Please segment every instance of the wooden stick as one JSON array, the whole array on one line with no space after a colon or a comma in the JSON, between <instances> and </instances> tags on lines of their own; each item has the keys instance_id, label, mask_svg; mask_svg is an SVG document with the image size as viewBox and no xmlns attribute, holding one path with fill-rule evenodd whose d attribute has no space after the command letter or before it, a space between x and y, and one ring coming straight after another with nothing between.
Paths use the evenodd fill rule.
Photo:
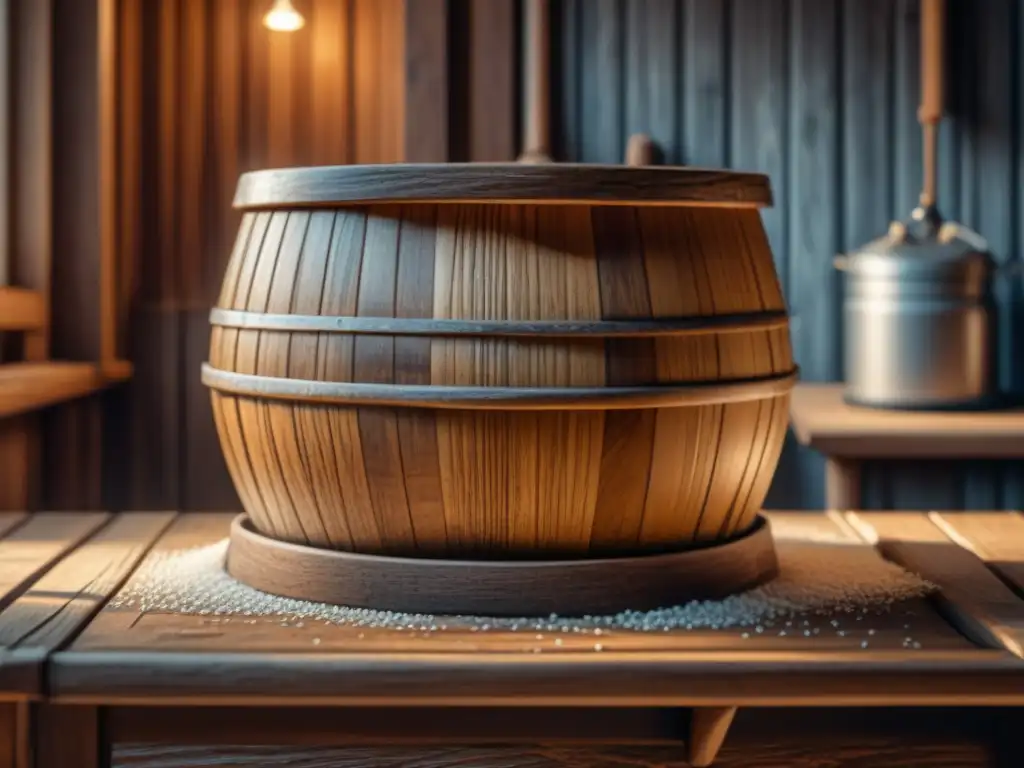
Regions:
<instances>
[{"instance_id":1,"label":"wooden stick","mask_svg":"<svg viewBox=\"0 0 1024 768\"><path fill-rule=\"evenodd\" d=\"M921 12L921 65L922 97L918 115L923 131L923 174L923 187L920 200L922 206L926 207L936 204L936 166L938 125L944 112L944 66L945 0L923 0Z\"/></svg>"},{"instance_id":2,"label":"wooden stick","mask_svg":"<svg viewBox=\"0 0 1024 768\"><path fill-rule=\"evenodd\" d=\"M550 163L550 72L549 0L526 0L524 10L527 47L526 54L524 126L523 127L524 149L518 161L526 163Z\"/></svg>"},{"instance_id":3,"label":"wooden stick","mask_svg":"<svg viewBox=\"0 0 1024 768\"><path fill-rule=\"evenodd\" d=\"M626 165L636 167L653 165L654 145L650 137L644 134L634 134L629 139L627 146L625 160Z\"/></svg>"}]
</instances>

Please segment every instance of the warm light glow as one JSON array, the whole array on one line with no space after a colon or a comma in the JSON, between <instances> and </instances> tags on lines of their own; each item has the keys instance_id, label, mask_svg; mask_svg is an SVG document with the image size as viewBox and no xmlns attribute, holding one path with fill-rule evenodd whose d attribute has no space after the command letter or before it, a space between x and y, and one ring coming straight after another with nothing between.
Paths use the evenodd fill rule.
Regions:
<instances>
[{"instance_id":1,"label":"warm light glow","mask_svg":"<svg viewBox=\"0 0 1024 768\"><path fill-rule=\"evenodd\" d=\"M273 7L264 17L263 21L265 26L272 31L282 31L286 32L295 31L302 28L305 22L304 18L293 6L290 0L275 0Z\"/></svg>"}]
</instances>

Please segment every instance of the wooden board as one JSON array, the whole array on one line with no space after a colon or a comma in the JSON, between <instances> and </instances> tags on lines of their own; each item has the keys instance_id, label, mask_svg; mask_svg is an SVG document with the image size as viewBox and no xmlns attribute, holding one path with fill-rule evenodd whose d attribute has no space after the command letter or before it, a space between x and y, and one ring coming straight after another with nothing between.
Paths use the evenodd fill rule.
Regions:
<instances>
[{"instance_id":1,"label":"wooden board","mask_svg":"<svg viewBox=\"0 0 1024 768\"><path fill-rule=\"evenodd\" d=\"M546 636L531 630L399 629L346 626L293 618L203 617L105 607L69 648L52 656L50 681L54 695L61 701L176 703L195 701L222 703L476 704L509 702L560 705L600 702L611 705L833 704L988 703L1024 702L1024 666L1003 649L978 647L945 621L927 600L910 600L878 616L825 615L796 618L785 634L748 628L636 632L606 629L600 633L569 632ZM153 553L212 544L227 536L231 514L186 514L177 518L153 549ZM843 521L819 514L775 513L770 518L780 534L831 538L851 546L866 546ZM908 635L922 645L918 650L905 646ZM848 628L841 636L835 624Z\"/></svg>"},{"instance_id":2,"label":"wooden board","mask_svg":"<svg viewBox=\"0 0 1024 768\"><path fill-rule=\"evenodd\" d=\"M129 513L117 516L76 549L58 561L23 592L0 614L0 651L4 652L0 666L0 688L6 691L16 690L27 695L42 693L42 670L47 657L93 617L107 599L117 591L159 535L175 516L171 513ZM72 529L84 527L72 521L63 520L63 525ZM79 514L78 518L105 518L105 516ZM33 518L26 527L30 529L40 515ZM23 541L23 546L31 548L37 545Z\"/></svg>"},{"instance_id":3,"label":"wooden board","mask_svg":"<svg viewBox=\"0 0 1024 768\"><path fill-rule=\"evenodd\" d=\"M22 363L9 363L0 367L0 418L30 412L70 400L94 394L111 385L128 379L131 374L131 365L123 362L105 373L98 366L88 363L52 362Z\"/></svg>"},{"instance_id":4,"label":"wooden board","mask_svg":"<svg viewBox=\"0 0 1024 768\"><path fill-rule=\"evenodd\" d=\"M0 608L6 608L8 604L22 593L27 586L64 554L71 550L108 520L110 516L105 513L58 513L33 515L25 522L18 513L6 513L0 517Z\"/></svg>"},{"instance_id":5,"label":"wooden board","mask_svg":"<svg viewBox=\"0 0 1024 768\"><path fill-rule=\"evenodd\" d=\"M948 536L962 547L972 552L1019 594L1024 594L1024 516L1019 513L944 512L930 514L929 518Z\"/></svg>"},{"instance_id":6,"label":"wooden board","mask_svg":"<svg viewBox=\"0 0 1024 768\"><path fill-rule=\"evenodd\" d=\"M996 458L1024 458L1024 409L974 413L960 412L940 413L896 412L848 406L842 400L842 385L799 384L793 391L791 402L791 422L798 441L827 455L877 459L942 458L973 459Z\"/></svg>"},{"instance_id":7,"label":"wooden board","mask_svg":"<svg viewBox=\"0 0 1024 768\"><path fill-rule=\"evenodd\" d=\"M950 622L980 645L1006 648L1017 656L1024 657L1024 601L1004 584L975 554L959 546L922 513L850 513L847 519L866 539L875 543L887 558L918 574L940 587L939 608Z\"/></svg>"},{"instance_id":8,"label":"wooden board","mask_svg":"<svg viewBox=\"0 0 1024 768\"><path fill-rule=\"evenodd\" d=\"M112 764L118 768L217 768L228 765L280 768L459 766L463 768L504 768L512 765L533 768L684 768L691 765L678 727L686 715L670 710L621 709L555 710L541 708L505 709L390 710L385 717L373 710L304 709L266 712L256 709L181 709L123 708L115 711L106 724L116 743ZM784 709L740 711L726 743L713 765L717 768L865 768L976 768L1017 763L997 760L993 722L1011 722L1012 714L929 708L913 710ZM168 734L172 718L178 735L172 742Z\"/></svg>"},{"instance_id":9,"label":"wooden board","mask_svg":"<svg viewBox=\"0 0 1024 768\"><path fill-rule=\"evenodd\" d=\"M70 514L56 513L27 516L22 513L0 513L0 627L13 606L20 598L28 587L65 555L108 521L110 516L104 513L84 513ZM4 634L0 630L0 700L20 697L20 693L15 674L16 665L12 661ZM41 663L31 665L30 673L38 676Z\"/></svg>"}]
</instances>

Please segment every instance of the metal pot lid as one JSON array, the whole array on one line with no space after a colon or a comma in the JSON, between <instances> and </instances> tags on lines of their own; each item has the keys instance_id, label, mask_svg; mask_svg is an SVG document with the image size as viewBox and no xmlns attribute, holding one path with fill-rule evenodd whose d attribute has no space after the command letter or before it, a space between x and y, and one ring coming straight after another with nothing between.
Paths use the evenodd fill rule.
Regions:
<instances>
[{"instance_id":1,"label":"metal pot lid","mask_svg":"<svg viewBox=\"0 0 1024 768\"><path fill-rule=\"evenodd\" d=\"M856 251L837 260L837 268L862 273L884 273L897 272L908 277L915 275L932 277L977 270L984 272L991 271L995 266L986 240L977 233L962 224L943 220L934 207L916 209L908 220L891 224L887 234L868 243Z\"/></svg>"}]
</instances>

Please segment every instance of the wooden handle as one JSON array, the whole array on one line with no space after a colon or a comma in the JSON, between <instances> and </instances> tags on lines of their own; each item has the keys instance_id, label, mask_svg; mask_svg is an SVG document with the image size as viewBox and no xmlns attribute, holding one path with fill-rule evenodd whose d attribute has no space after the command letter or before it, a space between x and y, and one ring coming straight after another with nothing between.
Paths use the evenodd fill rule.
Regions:
<instances>
[{"instance_id":1,"label":"wooden handle","mask_svg":"<svg viewBox=\"0 0 1024 768\"><path fill-rule=\"evenodd\" d=\"M550 162L550 128L549 109L550 99L549 0L526 0L524 9L527 47L526 54L524 126L523 127L524 149L519 162Z\"/></svg>"},{"instance_id":2,"label":"wooden handle","mask_svg":"<svg viewBox=\"0 0 1024 768\"><path fill-rule=\"evenodd\" d=\"M923 185L920 201L923 207L935 205L937 184L936 164L937 150L937 127L944 110L944 66L945 0L922 0L921 33L921 68L922 96L918 116L923 129Z\"/></svg>"},{"instance_id":3,"label":"wooden handle","mask_svg":"<svg viewBox=\"0 0 1024 768\"><path fill-rule=\"evenodd\" d=\"M641 134L635 134L630 137L627 146L626 155L625 159L626 165L635 167L642 166L648 166L653 164L653 142L647 135Z\"/></svg>"},{"instance_id":4,"label":"wooden handle","mask_svg":"<svg viewBox=\"0 0 1024 768\"><path fill-rule=\"evenodd\" d=\"M944 69L945 65L944 46L945 20L945 0L922 0L921 32L921 65L922 99L919 111L919 118L922 123L936 123L941 119L944 109Z\"/></svg>"}]
</instances>

